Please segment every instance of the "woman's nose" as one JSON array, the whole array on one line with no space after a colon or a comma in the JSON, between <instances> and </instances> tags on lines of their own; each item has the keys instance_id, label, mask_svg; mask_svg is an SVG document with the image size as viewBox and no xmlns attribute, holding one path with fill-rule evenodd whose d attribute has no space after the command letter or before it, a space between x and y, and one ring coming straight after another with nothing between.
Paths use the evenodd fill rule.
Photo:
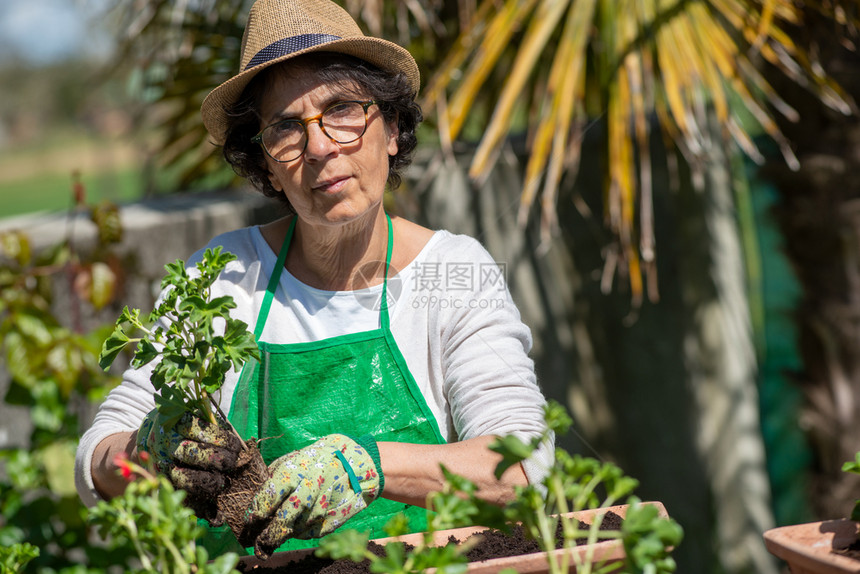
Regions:
<instances>
[{"instance_id":1,"label":"woman's nose","mask_svg":"<svg viewBox=\"0 0 860 574\"><path fill-rule=\"evenodd\" d=\"M339 145L329 137L323 129L319 120L310 122L306 125L307 137L308 139L305 154L306 159L312 160L324 158L339 150Z\"/></svg>"}]
</instances>

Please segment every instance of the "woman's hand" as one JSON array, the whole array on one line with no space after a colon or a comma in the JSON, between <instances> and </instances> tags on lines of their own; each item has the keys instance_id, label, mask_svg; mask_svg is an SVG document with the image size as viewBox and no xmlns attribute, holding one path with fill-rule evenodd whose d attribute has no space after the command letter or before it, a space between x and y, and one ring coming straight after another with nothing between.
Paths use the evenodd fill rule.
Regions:
<instances>
[{"instance_id":1,"label":"woman's hand","mask_svg":"<svg viewBox=\"0 0 860 574\"><path fill-rule=\"evenodd\" d=\"M96 447L93 454L91 466L91 475L95 489L106 500L123 494L128 482L122 475L116 462L118 454L134 461L139 461L136 445L137 437L137 431L126 431L112 434L103 439Z\"/></svg>"},{"instance_id":2,"label":"woman's hand","mask_svg":"<svg viewBox=\"0 0 860 574\"><path fill-rule=\"evenodd\" d=\"M267 524L257 539L254 553L261 558L268 556L288 538L310 539L327 535L363 509L380 494L385 481L379 468L375 441L369 436L354 440L344 435L334 434L322 438L310 445L281 457L269 465L270 478L262 487L251 504L248 519L249 524Z\"/></svg>"},{"instance_id":3,"label":"woman's hand","mask_svg":"<svg viewBox=\"0 0 860 574\"><path fill-rule=\"evenodd\" d=\"M214 526L223 522L218 518L215 500L228 483L225 474L235 469L238 457L243 447L243 443L227 423L213 424L187 412L174 424L165 424L157 411L153 410L144 419L137 434L137 452L148 452L158 472L167 476L174 486L187 492L187 503L199 518L204 518Z\"/></svg>"},{"instance_id":4,"label":"woman's hand","mask_svg":"<svg viewBox=\"0 0 860 574\"><path fill-rule=\"evenodd\" d=\"M198 491L202 494L217 494L225 485L224 473L235 469L238 457L243 447L241 440L226 423L213 424L187 412L174 424L165 424L157 411L153 410L144 418L137 435L137 448L139 452L148 452L151 456L156 470L167 476L176 487L192 492Z\"/></svg>"}]
</instances>

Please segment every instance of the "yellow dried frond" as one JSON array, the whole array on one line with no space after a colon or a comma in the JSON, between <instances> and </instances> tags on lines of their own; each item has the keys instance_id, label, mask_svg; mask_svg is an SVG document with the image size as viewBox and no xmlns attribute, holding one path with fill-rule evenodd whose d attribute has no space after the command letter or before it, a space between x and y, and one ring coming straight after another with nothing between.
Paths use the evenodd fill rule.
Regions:
<instances>
[{"instance_id":1,"label":"yellow dried frond","mask_svg":"<svg viewBox=\"0 0 860 574\"><path fill-rule=\"evenodd\" d=\"M508 131L515 103L519 98L528 79L534 71L535 63L545 48L550 37L557 27L568 5L568 1L550 0L543 0L535 14L518 50L516 59L500 96L489 125L480 143L470 168L470 177L477 179L483 177L492 166L491 157L495 157L495 153Z\"/></svg>"},{"instance_id":2,"label":"yellow dried frond","mask_svg":"<svg viewBox=\"0 0 860 574\"><path fill-rule=\"evenodd\" d=\"M773 21L777 0L764 0L762 8L761 16L759 20L755 38L751 43L754 50L758 50L765 42L770 33L771 25Z\"/></svg>"},{"instance_id":3,"label":"yellow dried frond","mask_svg":"<svg viewBox=\"0 0 860 574\"><path fill-rule=\"evenodd\" d=\"M712 16L704 10L691 7L688 16L689 33L696 46L695 60L711 99L717 117L720 122L725 121L729 115L729 106L724 89L723 77L736 75L732 63L737 55L737 51L725 53L725 48L730 50L736 46L721 41L717 39L723 31L719 24L713 20Z\"/></svg>"},{"instance_id":4,"label":"yellow dried frond","mask_svg":"<svg viewBox=\"0 0 860 574\"><path fill-rule=\"evenodd\" d=\"M508 0L489 25L481 43L477 47L472 61L465 74L461 84L449 102L449 122L452 139L457 137L464 123L472 104L489 74L496 65L500 56L509 43L510 38L519 27L521 22L532 9L536 0L531 0L524 2L517 0Z\"/></svg>"},{"instance_id":5,"label":"yellow dried frond","mask_svg":"<svg viewBox=\"0 0 860 574\"><path fill-rule=\"evenodd\" d=\"M609 155L609 225L616 233L620 241L623 259L627 264L628 275L634 305L638 306L642 298L643 288L638 253L632 239L635 204L635 184L633 174L633 158L632 139L629 134L630 116L630 95L628 83L625 74L619 74L610 86L607 111Z\"/></svg>"},{"instance_id":6,"label":"yellow dried frond","mask_svg":"<svg viewBox=\"0 0 860 574\"><path fill-rule=\"evenodd\" d=\"M691 100L691 85L697 79L693 77L694 71L689 64L685 50L689 50L690 46L683 46L682 35L677 18L660 28L657 35L657 55L667 103L675 123L685 138L698 132L687 102Z\"/></svg>"},{"instance_id":7,"label":"yellow dried frond","mask_svg":"<svg viewBox=\"0 0 860 574\"><path fill-rule=\"evenodd\" d=\"M483 36L488 23L491 10L495 8L494 0L484 0L464 30L458 37L454 45L449 51L444 60L437 68L423 92L421 103L422 107L434 108L438 99L455 80L456 72L473 52L475 46Z\"/></svg>"},{"instance_id":8,"label":"yellow dried frond","mask_svg":"<svg viewBox=\"0 0 860 574\"><path fill-rule=\"evenodd\" d=\"M564 167L564 158L567 152L567 142L574 109L573 103L582 97L584 85L585 48L597 0L582 0L573 3L569 8L564 29L559 43L550 73L547 94L549 111L541 117L527 167L524 188L522 192L518 219L521 224L525 223L529 209L533 203L545 169L549 166L544 192L556 195L551 186L556 186Z\"/></svg>"},{"instance_id":9,"label":"yellow dried frond","mask_svg":"<svg viewBox=\"0 0 860 574\"><path fill-rule=\"evenodd\" d=\"M618 240L608 251L602 286L616 273L627 278L636 302L642 297L643 274L647 274L649 295L656 294L649 114L656 113L663 137L672 139L688 161L695 162L709 141L707 119L709 107L737 145L755 160L761 156L738 113L743 106L781 148L790 167L797 161L764 104L770 104L790 118L797 116L749 61L750 49L799 84L812 86L820 100L844 112L854 104L831 79L817 72L820 65L791 40L785 28L802 24L804 6L792 0L708 0L701 2L670 0L484 0L473 23L467 28L425 92L425 103L437 102L454 85L447 114L448 137L455 138L503 55L513 55L514 62L504 82L492 86L500 92L469 172L474 180L486 175L511 127L511 119L535 71L545 84L535 85L529 129L531 145L518 217L522 225L540 195L542 205L541 236L545 241L556 224L554 206L563 173L578 166L582 134L588 121L584 108L596 103L607 119L607 168L604 205L607 222ZM515 47L510 43L522 26L527 28ZM467 63L469 68L461 79L452 76ZM843 15L841 25L848 26L849 16ZM548 41L558 35L557 44Z\"/></svg>"},{"instance_id":10,"label":"yellow dried frond","mask_svg":"<svg viewBox=\"0 0 860 574\"><path fill-rule=\"evenodd\" d=\"M767 134L772 139L777 143L786 162L790 168L795 170L799 168L799 162L786 139L773 119L759 104L749 91L747 85L739 78L733 78L732 83L732 88L741 99L745 108L749 111ZM752 144L747 144L741 139L734 137L735 141L745 150L749 150ZM742 133L744 137L749 138L744 130L738 125L733 131L733 136ZM752 158L757 154L748 152Z\"/></svg>"},{"instance_id":11,"label":"yellow dried frond","mask_svg":"<svg viewBox=\"0 0 860 574\"><path fill-rule=\"evenodd\" d=\"M785 117L791 121L799 121L799 113L780 97L780 96L747 59L738 59L739 72L742 77L744 82L754 88L766 98L772 106L776 109Z\"/></svg>"},{"instance_id":12,"label":"yellow dried frond","mask_svg":"<svg viewBox=\"0 0 860 574\"><path fill-rule=\"evenodd\" d=\"M551 153L552 145L556 132L560 107L558 98L553 98L546 107L548 108L542 115L532 144L526 169L523 189L521 193L518 219L519 225L524 225L530 208L536 195Z\"/></svg>"},{"instance_id":13,"label":"yellow dried frond","mask_svg":"<svg viewBox=\"0 0 860 574\"><path fill-rule=\"evenodd\" d=\"M585 123L582 103L586 77L584 61L585 56L582 46L571 50L571 61L568 72L564 77L559 93L562 103L566 94L571 94L573 100L561 108L542 195L541 237L543 241L548 242L552 230L557 226L556 203L560 181L565 168L574 176L578 170L579 160ZM575 39L579 37L576 32L578 26L574 25L570 34L565 34L565 38ZM583 0L577 4L586 4Z\"/></svg>"},{"instance_id":14,"label":"yellow dried frond","mask_svg":"<svg viewBox=\"0 0 860 574\"><path fill-rule=\"evenodd\" d=\"M748 11L741 8L740 4L733 0L710 0L709 4L711 8L719 12L721 16L726 22L730 24L732 28L738 31L742 31L748 27L748 23L746 20L749 16Z\"/></svg>"}]
</instances>

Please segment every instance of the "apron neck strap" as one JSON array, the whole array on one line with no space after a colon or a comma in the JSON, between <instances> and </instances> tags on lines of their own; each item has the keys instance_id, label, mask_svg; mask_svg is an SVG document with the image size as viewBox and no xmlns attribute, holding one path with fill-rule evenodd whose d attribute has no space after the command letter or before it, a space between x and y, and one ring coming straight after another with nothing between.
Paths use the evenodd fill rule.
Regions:
<instances>
[{"instance_id":1,"label":"apron neck strap","mask_svg":"<svg viewBox=\"0 0 860 574\"><path fill-rule=\"evenodd\" d=\"M295 229L298 217L294 216L291 221L287 233L280 249L275 267L270 277L254 330L255 337L258 341L266 324L267 317L284 268L287 254ZM390 325L388 309L387 286L387 279L393 248L393 235L391 217L386 213L388 235L382 294L380 304L380 321L383 328L388 330Z\"/></svg>"},{"instance_id":2,"label":"apron neck strap","mask_svg":"<svg viewBox=\"0 0 860 574\"><path fill-rule=\"evenodd\" d=\"M389 330L390 324L388 308L387 285L387 280L393 248L393 238L392 223L389 215L386 212L387 227L388 235L386 257L383 279L383 287L380 302L380 325L385 331Z\"/></svg>"},{"instance_id":3,"label":"apron neck strap","mask_svg":"<svg viewBox=\"0 0 860 574\"><path fill-rule=\"evenodd\" d=\"M260 310L257 320L254 333L255 339L259 340L265 325L272 302L284 267L287 254L295 228L298 217L294 216L291 221L287 233L280 249L275 267L272 272Z\"/></svg>"}]
</instances>

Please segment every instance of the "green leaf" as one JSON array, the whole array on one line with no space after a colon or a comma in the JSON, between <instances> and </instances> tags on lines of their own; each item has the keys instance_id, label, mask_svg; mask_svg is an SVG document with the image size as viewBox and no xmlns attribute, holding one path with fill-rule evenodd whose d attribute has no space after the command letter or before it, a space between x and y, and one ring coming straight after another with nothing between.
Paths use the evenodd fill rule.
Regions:
<instances>
[{"instance_id":1,"label":"green leaf","mask_svg":"<svg viewBox=\"0 0 860 574\"><path fill-rule=\"evenodd\" d=\"M413 553L413 557L415 561L415 566L414 570L423 572L431 568L436 568L436 572L450 574L461 574L467 571L468 565L468 560L463 554L463 550L461 546L453 544L438 546L425 548L421 553Z\"/></svg>"},{"instance_id":2,"label":"green leaf","mask_svg":"<svg viewBox=\"0 0 860 574\"><path fill-rule=\"evenodd\" d=\"M112 362L123 348L133 342L138 343L130 365L136 369L153 362L150 379L157 392L156 405L160 413L169 420L176 420L184 411L191 411L211 420L210 396L223 385L225 375L232 366L237 372L246 361L259 356L255 339L245 323L229 318L229 311L237 306L231 296L210 297L209 288L226 264L237 257L220 248L206 250L194 273L190 274L182 260L165 265L166 274L162 282L164 290L159 303L147 318L156 325L149 330L140 322L140 311L125 309L118 320L116 329L103 346L100 364L104 368ZM144 333L140 339L131 339L126 324L139 329ZM224 320L226 327L224 336L215 336L217 320Z\"/></svg>"},{"instance_id":3,"label":"green leaf","mask_svg":"<svg viewBox=\"0 0 860 574\"><path fill-rule=\"evenodd\" d=\"M489 447L489 449L502 455L502 460L497 464L494 474L496 479L500 479L503 473L509 468L527 459L534 452L534 446L526 443L517 437L512 435L509 435L498 438Z\"/></svg>"},{"instance_id":4,"label":"green leaf","mask_svg":"<svg viewBox=\"0 0 860 574\"><path fill-rule=\"evenodd\" d=\"M385 555L377 560L372 561L370 571L381 574L396 573L400 573L405 572L404 566L406 555L405 549L403 543L396 543L385 544Z\"/></svg>"},{"instance_id":5,"label":"green leaf","mask_svg":"<svg viewBox=\"0 0 860 574\"><path fill-rule=\"evenodd\" d=\"M851 461L845 462L842 467L842 471L860 474L860 452L855 454L855 460Z\"/></svg>"},{"instance_id":6,"label":"green leaf","mask_svg":"<svg viewBox=\"0 0 860 574\"><path fill-rule=\"evenodd\" d=\"M99 356L99 365L102 369L107 370L122 350L128 345L130 341L122 327L118 325L110 336L105 340ZM128 311L127 307L123 313L124 317Z\"/></svg>"},{"instance_id":7,"label":"green leaf","mask_svg":"<svg viewBox=\"0 0 860 574\"><path fill-rule=\"evenodd\" d=\"M96 261L91 265L91 281L90 302L96 310L100 310L113 300L116 291L117 279L112 269L106 263Z\"/></svg>"},{"instance_id":8,"label":"green leaf","mask_svg":"<svg viewBox=\"0 0 860 574\"><path fill-rule=\"evenodd\" d=\"M40 555L39 549L31 544L26 543L15 544L10 547L0 547L0 573L5 574L17 574L22 571L25 565Z\"/></svg>"},{"instance_id":9,"label":"green leaf","mask_svg":"<svg viewBox=\"0 0 860 574\"><path fill-rule=\"evenodd\" d=\"M74 470L76 445L74 441L64 440L49 445L39 451L39 459L44 468L48 485L52 492L60 496L75 496L77 491L74 482Z\"/></svg>"},{"instance_id":10,"label":"green leaf","mask_svg":"<svg viewBox=\"0 0 860 574\"><path fill-rule=\"evenodd\" d=\"M188 275L186 271L185 265L182 260L177 259L176 261L166 264L165 268L167 272L162 280L161 285L162 289L172 286L184 285L188 280Z\"/></svg>"},{"instance_id":11,"label":"green leaf","mask_svg":"<svg viewBox=\"0 0 860 574\"><path fill-rule=\"evenodd\" d=\"M334 533L321 539L317 554L322 557L328 557L336 560L345 559L357 562L362 560L367 556L366 547L369 540L369 533L352 530L346 530Z\"/></svg>"},{"instance_id":12,"label":"green leaf","mask_svg":"<svg viewBox=\"0 0 860 574\"><path fill-rule=\"evenodd\" d=\"M850 520L856 521L860 521L860 500L856 500L850 516Z\"/></svg>"},{"instance_id":13,"label":"green leaf","mask_svg":"<svg viewBox=\"0 0 860 574\"><path fill-rule=\"evenodd\" d=\"M14 378L12 379L4 397L4 401L7 405L33 407L34 403L34 398L32 392L32 386L26 386L21 384L18 379Z\"/></svg>"},{"instance_id":14,"label":"green leaf","mask_svg":"<svg viewBox=\"0 0 860 574\"><path fill-rule=\"evenodd\" d=\"M6 349L6 365L14 381L23 386L29 388L36 384L39 377L38 370L43 353L33 348L29 341L17 331L13 331L6 334L2 342Z\"/></svg>"},{"instance_id":15,"label":"green leaf","mask_svg":"<svg viewBox=\"0 0 860 574\"><path fill-rule=\"evenodd\" d=\"M17 230L0 233L0 250L5 256L15 260L20 267L25 267L30 263L32 252L29 239L27 235L20 231Z\"/></svg>"},{"instance_id":16,"label":"green leaf","mask_svg":"<svg viewBox=\"0 0 860 574\"><path fill-rule=\"evenodd\" d=\"M45 366L53 376L64 398L68 398L79 381L84 370L84 362L80 350L73 340L68 339L56 341L53 347L47 354L45 360Z\"/></svg>"},{"instance_id":17,"label":"green leaf","mask_svg":"<svg viewBox=\"0 0 860 574\"><path fill-rule=\"evenodd\" d=\"M12 319L18 330L23 336L40 346L49 346L53 339L52 334L52 329L54 321L44 314L33 309L26 309L14 314Z\"/></svg>"},{"instance_id":18,"label":"green leaf","mask_svg":"<svg viewBox=\"0 0 860 574\"><path fill-rule=\"evenodd\" d=\"M568 432L569 428L572 424L572 420L568 414L564 406L553 400L549 400L546 405L544 414L547 425L550 430L557 434L562 435Z\"/></svg>"},{"instance_id":19,"label":"green leaf","mask_svg":"<svg viewBox=\"0 0 860 574\"><path fill-rule=\"evenodd\" d=\"M162 426L168 427L174 425L188 409L185 402L175 395L179 394L181 398L181 393L170 393L171 386L165 386L162 390L162 394L156 394L154 398L160 415L163 421Z\"/></svg>"},{"instance_id":20,"label":"green leaf","mask_svg":"<svg viewBox=\"0 0 860 574\"><path fill-rule=\"evenodd\" d=\"M152 342L146 339L144 339L139 342L134 358L136 366L140 366L145 365L157 358L160 354L158 350Z\"/></svg>"},{"instance_id":21,"label":"green leaf","mask_svg":"<svg viewBox=\"0 0 860 574\"><path fill-rule=\"evenodd\" d=\"M642 504L637 497L632 497L627 501L630 505L621 527L623 544L625 549L625 560L630 570L637 572L644 571L655 572L673 572L675 568L674 562L669 556L670 549L681 543L684 529L671 518L660 517L656 506Z\"/></svg>"}]
</instances>

